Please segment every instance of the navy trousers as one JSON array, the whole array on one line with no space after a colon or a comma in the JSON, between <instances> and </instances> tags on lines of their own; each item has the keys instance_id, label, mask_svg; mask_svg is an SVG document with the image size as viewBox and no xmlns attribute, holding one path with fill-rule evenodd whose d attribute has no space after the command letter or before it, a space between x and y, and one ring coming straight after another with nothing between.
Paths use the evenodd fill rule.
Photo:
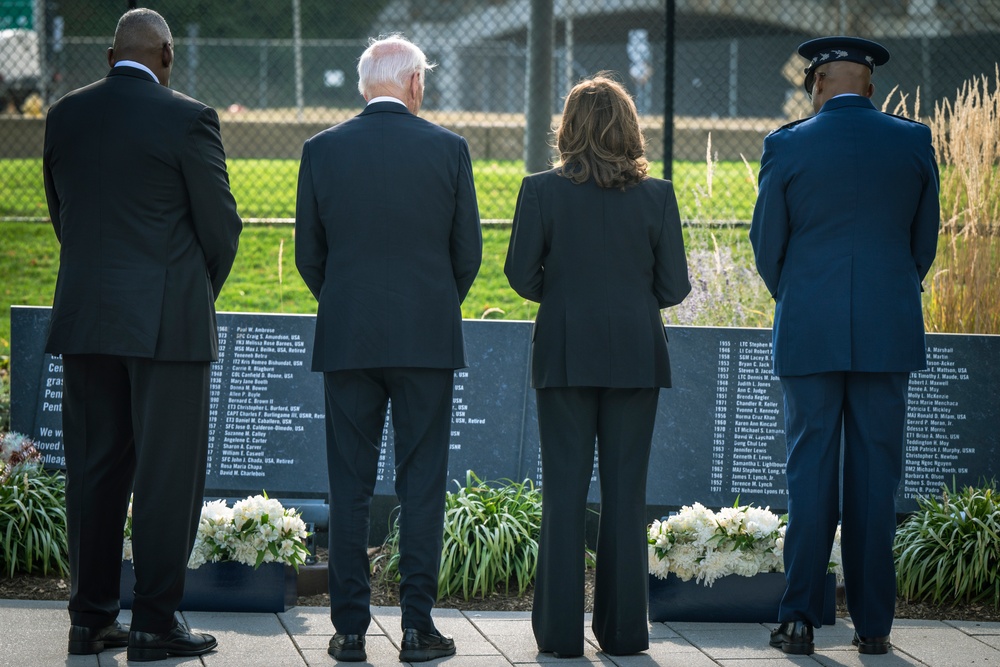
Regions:
<instances>
[{"instance_id":1,"label":"navy trousers","mask_svg":"<svg viewBox=\"0 0 1000 667\"><path fill-rule=\"evenodd\" d=\"M572 655L584 653L584 566L586 502L592 476L596 437L600 478L601 503L592 629L603 651L623 655L648 649L648 546L646 538L646 484L649 454L659 395L659 388L619 389L590 387L541 388L536 391L542 464L543 512L532 618L533 629L539 651Z\"/></svg>"},{"instance_id":2,"label":"navy trousers","mask_svg":"<svg viewBox=\"0 0 1000 667\"><path fill-rule=\"evenodd\" d=\"M895 572L892 549L896 525L895 498L902 472L908 373L833 372L803 376L781 376L785 411L789 523L783 548L787 587L779 607L779 621L804 621L815 627L821 627L825 577L839 515L847 608L859 635L877 637L890 635L896 600ZM843 434L843 486L841 499L840 480L841 439Z\"/></svg>"},{"instance_id":3,"label":"navy trousers","mask_svg":"<svg viewBox=\"0 0 1000 667\"><path fill-rule=\"evenodd\" d=\"M67 477L66 497L71 586L69 608L72 624L103 628L118 617L123 534L129 496L133 490L133 553L136 579L131 628L137 631L160 633L170 629L183 594L187 564L196 534L203 500L208 449L209 385L210 362L175 362L106 355L64 355L63 427Z\"/></svg>"},{"instance_id":4,"label":"navy trousers","mask_svg":"<svg viewBox=\"0 0 1000 667\"><path fill-rule=\"evenodd\" d=\"M442 544L454 373L452 369L400 368L383 368L325 372L327 454L330 486L329 583L332 622L338 633L364 635L370 623L370 574L368 557L369 513L376 480L387 402L391 397L395 456L395 491L400 504L400 575L401 626L425 632L435 631L430 613L436 600Z\"/></svg>"}]
</instances>

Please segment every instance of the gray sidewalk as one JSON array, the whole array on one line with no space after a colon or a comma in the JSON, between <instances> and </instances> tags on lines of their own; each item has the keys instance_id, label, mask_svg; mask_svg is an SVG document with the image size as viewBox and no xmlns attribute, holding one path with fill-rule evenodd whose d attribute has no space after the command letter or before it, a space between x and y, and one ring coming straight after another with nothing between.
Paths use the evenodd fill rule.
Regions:
<instances>
[{"instance_id":1,"label":"gray sidewalk","mask_svg":"<svg viewBox=\"0 0 1000 667\"><path fill-rule=\"evenodd\" d=\"M769 626L760 624L652 623L649 650L644 654L618 658L600 653L588 627L586 652L583 658L562 660L537 653L531 630L529 612L464 612L443 608L433 613L439 630L455 637L458 655L424 664L454 667L484 667L545 664L572 665L594 664L645 667L661 666L696 667L859 666L895 667L905 665L936 667L1000 666L1000 623L897 620L892 635L894 647L887 656L861 656L850 644L854 629L844 619L817 631L815 655L791 658L768 646ZM173 658L152 664L218 667L299 667L338 664L325 652L332 632L326 607L295 607L282 614L253 614L186 612L181 616L194 630L212 633L219 639L219 649L199 658ZM108 650L97 656L69 656L66 652L68 621L65 602L0 600L0 667L91 667L127 664L124 649ZM398 608L376 608L366 644L370 665L397 666L400 636ZM130 613L125 610L119 620L128 622Z\"/></svg>"}]
</instances>

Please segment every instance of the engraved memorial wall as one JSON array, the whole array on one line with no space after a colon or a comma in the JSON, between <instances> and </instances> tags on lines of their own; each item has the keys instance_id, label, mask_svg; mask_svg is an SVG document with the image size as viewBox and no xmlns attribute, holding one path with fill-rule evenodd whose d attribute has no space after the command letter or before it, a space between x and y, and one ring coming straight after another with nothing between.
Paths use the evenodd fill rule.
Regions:
<instances>
[{"instance_id":1,"label":"engraved memorial wall","mask_svg":"<svg viewBox=\"0 0 1000 667\"><path fill-rule=\"evenodd\" d=\"M785 510L783 407L779 380L771 374L770 329L668 327L674 388L661 391L647 486L648 505L667 508L698 502L714 507L750 502ZM220 353L210 375L210 447L206 494L231 497L267 491L273 497L322 498L327 494L322 376L310 371L313 316L219 313ZM937 495L945 484L973 484L995 477L1000 469L1000 433L995 427L1000 411L1000 336L928 334L928 370L911 375L903 477L897 500L898 512L913 511L917 495ZM469 368L456 371L448 477L464 484L466 470L473 470L482 480L541 480L534 393L529 386L531 322L469 320L464 323ZM61 436L62 359L42 353L49 308L13 307L12 312L12 429L33 436L49 467L64 467ZM376 486L377 496L394 495L390 404ZM589 500L598 501L596 469Z\"/></svg>"},{"instance_id":2,"label":"engraved memorial wall","mask_svg":"<svg viewBox=\"0 0 1000 667\"><path fill-rule=\"evenodd\" d=\"M996 477L1000 453L1000 436L996 427L1000 410L1000 337L980 335L942 335L928 336L927 352L928 370L912 374L909 383L904 472L897 503L908 506L916 496L936 494L945 486L979 483Z\"/></svg>"}]
</instances>

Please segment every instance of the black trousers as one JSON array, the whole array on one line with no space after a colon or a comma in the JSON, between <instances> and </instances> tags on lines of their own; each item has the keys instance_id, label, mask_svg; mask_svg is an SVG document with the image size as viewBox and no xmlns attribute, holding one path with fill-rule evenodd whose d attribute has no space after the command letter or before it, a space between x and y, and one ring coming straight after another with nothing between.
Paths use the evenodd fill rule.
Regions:
<instances>
[{"instance_id":1,"label":"black trousers","mask_svg":"<svg viewBox=\"0 0 1000 667\"><path fill-rule=\"evenodd\" d=\"M586 500L592 476L596 437L600 478L601 504L592 628L602 650L614 654L629 654L648 649L648 550L646 534L646 480L659 388L625 389L570 387L537 389L537 401L542 463L543 514L532 618L533 629L539 651L572 655L584 653L584 568Z\"/></svg>"},{"instance_id":2,"label":"black trousers","mask_svg":"<svg viewBox=\"0 0 1000 667\"><path fill-rule=\"evenodd\" d=\"M63 433L67 480L66 496L71 585L69 608L72 624L100 628L118 618L123 531L130 491L133 495L133 555L136 579L131 628L137 631L162 632L169 629L182 596L187 565L200 517L205 481L208 438L208 402L209 362L164 362L140 358L99 355L64 355Z\"/></svg>"},{"instance_id":3,"label":"black trousers","mask_svg":"<svg viewBox=\"0 0 1000 667\"><path fill-rule=\"evenodd\" d=\"M369 537L369 512L377 476L377 467L388 399L392 401L392 424L394 429L395 489L400 505L400 594L402 627L428 632L435 630L430 613L437 598L438 576L441 556L454 375L452 369L388 368L325 372L327 454L330 487L329 586L331 601L331 620L338 633L364 635L370 623L370 572L367 552Z\"/></svg>"},{"instance_id":4,"label":"black trousers","mask_svg":"<svg viewBox=\"0 0 1000 667\"><path fill-rule=\"evenodd\" d=\"M902 473L908 373L834 372L781 378L785 407L789 522L783 547L787 587L779 608L779 621L804 621L815 627L822 625L823 585L839 515L847 608L859 636L889 636L897 600L893 548L896 527L895 498ZM841 434L844 440L842 513L840 487Z\"/></svg>"}]
</instances>

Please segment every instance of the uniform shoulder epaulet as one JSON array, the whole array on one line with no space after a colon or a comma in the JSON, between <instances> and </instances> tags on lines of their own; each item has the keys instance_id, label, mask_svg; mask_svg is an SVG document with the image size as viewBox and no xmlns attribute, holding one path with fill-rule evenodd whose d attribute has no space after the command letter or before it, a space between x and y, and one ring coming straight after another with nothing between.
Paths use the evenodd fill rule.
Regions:
<instances>
[{"instance_id":1,"label":"uniform shoulder epaulet","mask_svg":"<svg viewBox=\"0 0 1000 667\"><path fill-rule=\"evenodd\" d=\"M918 120L906 116L885 112L884 111L885 115L903 120L914 124L921 125L927 127L926 124Z\"/></svg>"},{"instance_id":2,"label":"uniform shoulder epaulet","mask_svg":"<svg viewBox=\"0 0 1000 667\"><path fill-rule=\"evenodd\" d=\"M768 135L774 134L781 131L786 129L791 128L801 123L811 119L814 116L809 116L785 124L771 131Z\"/></svg>"}]
</instances>

